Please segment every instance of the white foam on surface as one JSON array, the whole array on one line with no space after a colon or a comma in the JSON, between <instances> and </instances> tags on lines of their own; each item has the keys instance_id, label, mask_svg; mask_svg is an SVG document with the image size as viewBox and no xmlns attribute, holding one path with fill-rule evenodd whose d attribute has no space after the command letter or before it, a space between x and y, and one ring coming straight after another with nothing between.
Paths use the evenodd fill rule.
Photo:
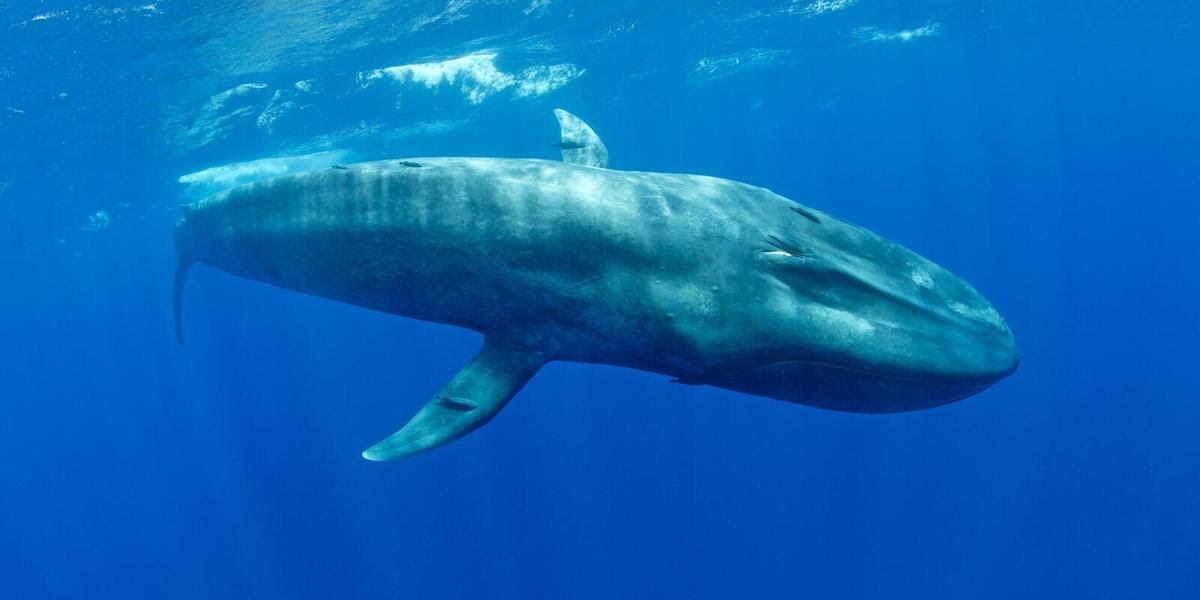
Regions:
<instances>
[{"instance_id":1,"label":"white foam on surface","mask_svg":"<svg viewBox=\"0 0 1200 600\"><path fill-rule=\"evenodd\" d=\"M44 21L63 17L69 14L67 10L60 10L56 11L52 11L38 14L30 18L29 22L33 22Z\"/></svg>"},{"instance_id":2,"label":"white foam on surface","mask_svg":"<svg viewBox=\"0 0 1200 600\"><path fill-rule=\"evenodd\" d=\"M865 42L875 43L890 42L910 42L917 39L939 35L941 27L940 23L933 22L914 29L896 30L886 30L874 27L861 27L854 30L853 36Z\"/></svg>"},{"instance_id":3,"label":"white foam on surface","mask_svg":"<svg viewBox=\"0 0 1200 600\"><path fill-rule=\"evenodd\" d=\"M794 14L801 14L814 16L843 10L855 4L858 0L817 0L809 2L804 2L800 0L795 0L787 12Z\"/></svg>"},{"instance_id":4,"label":"white foam on surface","mask_svg":"<svg viewBox=\"0 0 1200 600\"><path fill-rule=\"evenodd\" d=\"M203 110L210 111L220 110L230 99L246 95L253 92L267 88L268 84L262 83L250 82L241 84L221 92L210 97Z\"/></svg>"},{"instance_id":5,"label":"white foam on surface","mask_svg":"<svg viewBox=\"0 0 1200 600\"><path fill-rule=\"evenodd\" d=\"M189 126L180 130L176 136L176 143L190 149L202 147L214 141L229 136L236 124L242 119L259 112L257 95L269 87L266 83L248 82L233 87L213 95L208 100L199 110ZM239 100L248 104L234 108L229 105Z\"/></svg>"},{"instance_id":6,"label":"white foam on surface","mask_svg":"<svg viewBox=\"0 0 1200 600\"><path fill-rule=\"evenodd\" d=\"M512 75L499 70L495 65L496 53L481 53L468 55L441 61L394 66L369 72L366 76L366 81L371 82L387 76L400 83L413 83L422 85L430 89L446 84L452 86L457 85L471 103L478 104L491 95L510 87L516 82Z\"/></svg>"},{"instance_id":7,"label":"white foam on surface","mask_svg":"<svg viewBox=\"0 0 1200 600\"><path fill-rule=\"evenodd\" d=\"M466 10L479 2L476 0L449 0L442 9L434 13L416 17L410 27L410 32L418 32L433 26L443 26L451 24L466 18L470 15Z\"/></svg>"},{"instance_id":8,"label":"white foam on surface","mask_svg":"<svg viewBox=\"0 0 1200 600\"><path fill-rule=\"evenodd\" d=\"M838 12L857 4L858 0L790 0L790 2L767 8L760 8L732 19L731 22L737 22L760 19L797 16L812 17Z\"/></svg>"},{"instance_id":9,"label":"white foam on surface","mask_svg":"<svg viewBox=\"0 0 1200 600\"><path fill-rule=\"evenodd\" d=\"M705 57L698 60L689 73L689 77L696 81L710 81L730 76L751 69L764 67L777 64L785 58L788 53L782 50L758 48L753 48L745 51L714 57Z\"/></svg>"},{"instance_id":10,"label":"white foam on surface","mask_svg":"<svg viewBox=\"0 0 1200 600\"><path fill-rule=\"evenodd\" d=\"M532 0L524 10L524 14L529 15L538 12L544 11L552 2L552 0Z\"/></svg>"},{"instance_id":11,"label":"white foam on surface","mask_svg":"<svg viewBox=\"0 0 1200 600\"><path fill-rule=\"evenodd\" d=\"M285 99L284 90L277 90L274 94L271 99L259 114L256 120L257 127L264 130L269 134L273 132L273 125L275 121L296 106L295 102Z\"/></svg>"},{"instance_id":12,"label":"white foam on surface","mask_svg":"<svg viewBox=\"0 0 1200 600\"><path fill-rule=\"evenodd\" d=\"M584 74L586 70L579 68L572 64L557 64L559 65L539 66L531 67L524 70L518 78L518 85L515 95L520 98L543 95L566 85Z\"/></svg>"},{"instance_id":13,"label":"white foam on surface","mask_svg":"<svg viewBox=\"0 0 1200 600\"><path fill-rule=\"evenodd\" d=\"M359 86L367 87L382 79L389 79L401 84L417 84L431 90L444 85L457 87L470 103L479 104L492 95L516 86L515 95L519 97L539 96L559 88L582 75L584 71L572 64L538 65L527 68L517 75L500 70L496 64L498 54L494 52L481 52L439 61L401 65L358 73Z\"/></svg>"}]
</instances>

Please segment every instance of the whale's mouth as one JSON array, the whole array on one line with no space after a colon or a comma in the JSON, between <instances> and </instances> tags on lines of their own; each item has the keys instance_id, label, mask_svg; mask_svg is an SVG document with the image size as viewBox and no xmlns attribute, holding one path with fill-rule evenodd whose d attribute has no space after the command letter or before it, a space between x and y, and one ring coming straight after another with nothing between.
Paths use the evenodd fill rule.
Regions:
<instances>
[{"instance_id":1,"label":"whale's mouth","mask_svg":"<svg viewBox=\"0 0 1200 600\"><path fill-rule=\"evenodd\" d=\"M919 385L924 385L985 389L1016 371L1019 365L1019 360L1014 361L1010 367L993 373L952 375L930 372L916 372L897 369L873 368L833 362L807 359L789 359L766 363L748 370L747 374L760 370L789 365L807 369L836 371L852 376L856 375L887 381L902 382Z\"/></svg>"},{"instance_id":2,"label":"whale's mouth","mask_svg":"<svg viewBox=\"0 0 1200 600\"><path fill-rule=\"evenodd\" d=\"M934 407L953 402L982 392L1017 369L1016 363L1001 371L979 374L965 373L961 375L932 372L916 372L807 359L789 359L768 362L741 372L713 378L704 382L757 395L839 411L862 413L896 413Z\"/></svg>"}]
</instances>

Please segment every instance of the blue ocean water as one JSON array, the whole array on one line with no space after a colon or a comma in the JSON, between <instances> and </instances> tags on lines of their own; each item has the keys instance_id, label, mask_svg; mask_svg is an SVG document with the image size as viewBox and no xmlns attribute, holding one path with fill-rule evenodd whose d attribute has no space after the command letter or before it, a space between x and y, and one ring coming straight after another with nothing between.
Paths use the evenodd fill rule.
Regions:
<instances>
[{"instance_id":1,"label":"blue ocean water","mask_svg":"<svg viewBox=\"0 0 1200 600\"><path fill-rule=\"evenodd\" d=\"M1182 0L1009 1L571 2L567 0L42 2L0 0L0 597L33 598L1200 598L1200 409L1195 388L1200 289L1195 233L1200 230L1200 7ZM445 155L557 158L555 106L578 113L604 137L614 168L708 174L752 183L858 223L912 248L969 280L1003 313L1022 350L1021 370L983 394L941 408L894 415L844 414L668 381L662 376L603 366L552 363L488 426L450 445L396 463L369 463L358 452L395 430L474 353L481 339L472 332L376 313L197 268L188 288L186 346L173 340L170 295L178 205L236 180L269 175L281 163L248 161L319 153L314 162Z\"/></svg>"}]
</instances>

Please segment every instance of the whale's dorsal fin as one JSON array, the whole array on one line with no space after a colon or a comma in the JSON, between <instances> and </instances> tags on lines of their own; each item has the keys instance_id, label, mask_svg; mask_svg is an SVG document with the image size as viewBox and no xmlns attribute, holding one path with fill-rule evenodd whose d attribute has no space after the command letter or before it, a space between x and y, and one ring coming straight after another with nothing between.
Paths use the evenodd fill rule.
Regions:
<instances>
[{"instance_id":1,"label":"whale's dorsal fin","mask_svg":"<svg viewBox=\"0 0 1200 600\"><path fill-rule=\"evenodd\" d=\"M562 109L555 109L554 113L560 125L562 158L564 162L603 168L608 168L608 153L606 147L590 126L574 115Z\"/></svg>"},{"instance_id":2,"label":"whale's dorsal fin","mask_svg":"<svg viewBox=\"0 0 1200 600\"><path fill-rule=\"evenodd\" d=\"M363 457L373 461L385 461L413 454L453 441L484 425L501 410L504 406L544 364L544 359L531 353L485 339L484 345L477 355L440 390L436 393L414 417L397 432L363 452Z\"/></svg>"}]
</instances>

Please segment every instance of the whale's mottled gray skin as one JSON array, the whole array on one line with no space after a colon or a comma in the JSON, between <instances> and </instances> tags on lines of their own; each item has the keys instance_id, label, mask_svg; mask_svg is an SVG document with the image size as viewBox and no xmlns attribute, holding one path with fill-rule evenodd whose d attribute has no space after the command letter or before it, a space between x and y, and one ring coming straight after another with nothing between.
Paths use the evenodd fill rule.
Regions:
<instances>
[{"instance_id":1,"label":"whale's mottled gray skin","mask_svg":"<svg viewBox=\"0 0 1200 600\"><path fill-rule=\"evenodd\" d=\"M990 303L964 281L922 257L871 232L758 187L706 176L624 171L542 160L481 158L416 158L350 165L245 184L186 207L175 234L181 262L177 294L188 264L202 262L239 276L380 311L471 328L485 335L484 349L405 428L363 454L377 461L413 453L457 438L488 421L545 362L558 360L619 365L668 375L684 383L703 384L832 409L857 412L896 412L935 406L973 395L1012 372L1019 361L1012 335Z\"/></svg>"}]
</instances>

